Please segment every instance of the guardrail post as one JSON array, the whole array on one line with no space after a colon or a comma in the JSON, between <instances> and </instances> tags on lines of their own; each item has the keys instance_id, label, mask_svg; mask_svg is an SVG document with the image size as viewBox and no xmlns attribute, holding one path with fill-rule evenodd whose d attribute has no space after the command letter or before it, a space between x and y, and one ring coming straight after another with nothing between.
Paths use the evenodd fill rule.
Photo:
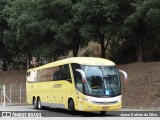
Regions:
<instances>
[{"instance_id":1,"label":"guardrail post","mask_svg":"<svg viewBox=\"0 0 160 120\"><path fill-rule=\"evenodd\" d=\"M3 85L3 96L4 98L3 105L5 108L5 94L6 96L5 89L5 85Z\"/></svg>"},{"instance_id":2,"label":"guardrail post","mask_svg":"<svg viewBox=\"0 0 160 120\"><path fill-rule=\"evenodd\" d=\"M1 91L1 103L2 105L2 101L3 97L2 99L3 95L3 87L2 86L0 87Z\"/></svg>"},{"instance_id":3,"label":"guardrail post","mask_svg":"<svg viewBox=\"0 0 160 120\"><path fill-rule=\"evenodd\" d=\"M23 84L24 83L20 84L20 104L21 102L21 91L22 93L21 89Z\"/></svg>"},{"instance_id":4,"label":"guardrail post","mask_svg":"<svg viewBox=\"0 0 160 120\"><path fill-rule=\"evenodd\" d=\"M13 84L10 85L10 101L12 105L12 86L15 85L17 85L13 83Z\"/></svg>"}]
</instances>

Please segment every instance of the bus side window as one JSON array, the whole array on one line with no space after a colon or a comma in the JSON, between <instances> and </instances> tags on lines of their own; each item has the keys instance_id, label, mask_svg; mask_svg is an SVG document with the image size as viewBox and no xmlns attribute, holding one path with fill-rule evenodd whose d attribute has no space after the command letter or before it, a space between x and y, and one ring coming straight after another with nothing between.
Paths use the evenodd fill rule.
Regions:
<instances>
[{"instance_id":1,"label":"bus side window","mask_svg":"<svg viewBox=\"0 0 160 120\"><path fill-rule=\"evenodd\" d=\"M66 80L70 82L71 82L71 77L70 73L69 66L68 64L65 65L56 67L55 72L53 74L53 80Z\"/></svg>"},{"instance_id":2,"label":"bus side window","mask_svg":"<svg viewBox=\"0 0 160 120\"><path fill-rule=\"evenodd\" d=\"M80 73L76 71L74 75L75 82L77 90L80 90L78 91L83 92L83 88L82 77Z\"/></svg>"},{"instance_id":3,"label":"bus side window","mask_svg":"<svg viewBox=\"0 0 160 120\"><path fill-rule=\"evenodd\" d=\"M31 71L27 73L27 81L30 82L35 82L35 71Z\"/></svg>"},{"instance_id":4,"label":"bus side window","mask_svg":"<svg viewBox=\"0 0 160 120\"><path fill-rule=\"evenodd\" d=\"M30 77L30 72L27 72L26 75L26 77Z\"/></svg>"},{"instance_id":5,"label":"bus side window","mask_svg":"<svg viewBox=\"0 0 160 120\"><path fill-rule=\"evenodd\" d=\"M26 74L26 78L29 83L30 81L30 72L27 72Z\"/></svg>"},{"instance_id":6,"label":"bus side window","mask_svg":"<svg viewBox=\"0 0 160 120\"><path fill-rule=\"evenodd\" d=\"M75 85L78 91L79 90L81 92L83 92L83 88L82 77L80 73L76 71L76 69L80 69L81 68L79 64L73 63L71 64L74 78L75 82Z\"/></svg>"},{"instance_id":7,"label":"bus side window","mask_svg":"<svg viewBox=\"0 0 160 120\"><path fill-rule=\"evenodd\" d=\"M76 72L76 69L81 69L80 65L75 63L73 63L71 64L73 72Z\"/></svg>"},{"instance_id":8,"label":"bus side window","mask_svg":"<svg viewBox=\"0 0 160 120\"><path fill-rule=\"evenodd\" d=\"M60 78L60 70L59 69L61 68L57 67L56 67L54 72L53 73L53 80L59 80Z\"/></svg>"},{"instance_id":9,"label":"bus side window","mask_svg":"<svg viewBox=\"0 0 160 120\"><path fill-rule=\"evenodd\" d=\"M70 72L68 63L67 65L62 66L61 73L60 72L61 76L61 79L64 80L71 80Z\"/></svg>"}]
</instances>

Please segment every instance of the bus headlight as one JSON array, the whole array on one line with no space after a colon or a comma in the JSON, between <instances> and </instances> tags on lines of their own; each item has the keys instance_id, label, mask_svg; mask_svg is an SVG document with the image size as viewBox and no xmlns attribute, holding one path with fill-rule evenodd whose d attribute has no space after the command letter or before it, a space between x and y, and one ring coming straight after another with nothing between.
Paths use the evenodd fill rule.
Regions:
<instances>
[{"instance_id":1,"label":"bus headlight","mask_svg":"<svg viewBox=\"0 0 160 120\"><path fill-rule=\"evenodd\" d=\"M117 101L117 102L121 102L121 99L123 98L119 97Z\"/></svg>"},{"instance_id":2,"label":"bus headlight","mask_svg":"<svg viewBox=\"0 0 160 120\"><path fill-rule=\"evenodd\" d=\"M87 101L91 103L94 103L93 99L92 101L91 98L92 97L87 97L88 100Z\"/></svg>"},{"instance_id":3,"label":"bus headlight","mask_svg":"<svg viewBox=\"0 0 160 120\"><path fill-rule=\"evenodd\" d=\"M83 100L91 103L93 102L90 97L85 97L87 98L82 98Z\"/></svg>"},{"instance_id":4,"label":"bus headlight","mask_svg":"<svg viewBox=\"0 0 160 120\"><path fill-rule=\"evenodd\" d=\"M86 98L82 97L82 100L87 101L88 101L88 98Z\"/></svg>"},{"instance_id":5,"label":"bus headlight","mask_svg":"<svg viewBox=\"0 0 160 120\"><path fill-rule=\"evenodd\" d=\"M90 99L88 99L88 102L92 103L93 101Z\"/></svg>"}]
</instances>

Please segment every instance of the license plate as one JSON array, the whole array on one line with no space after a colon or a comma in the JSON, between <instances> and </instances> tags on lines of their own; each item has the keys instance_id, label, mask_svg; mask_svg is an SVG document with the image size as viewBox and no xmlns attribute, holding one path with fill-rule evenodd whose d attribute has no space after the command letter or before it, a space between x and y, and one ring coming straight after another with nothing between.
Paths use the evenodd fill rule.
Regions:
<instances>
[{"instance_id":1,"label":"license plate","mask_svg":"<svg viewBox=\"0 0 160 120\"><path fill-rule=\"evenodd\" d=\"M103 110L105 111L109 109L109 106L103 106L102 109Z\"/></svg>"}]
</instances>

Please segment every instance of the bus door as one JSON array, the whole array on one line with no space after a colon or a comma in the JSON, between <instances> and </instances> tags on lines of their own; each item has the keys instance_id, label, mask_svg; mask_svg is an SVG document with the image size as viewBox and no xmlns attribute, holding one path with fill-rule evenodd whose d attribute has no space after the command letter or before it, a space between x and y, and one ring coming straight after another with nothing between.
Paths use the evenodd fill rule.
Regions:
<instances>
[{"instance_id":1,"label":"bus door","mask_svg":"<svg viewBox=\"0 0 160 120\"><path fill-rule=\"evenodd\" d=\"M83 87L82 76L80 72L76 71L74 73L75 86L77 90L77 94L76 97L77 99L75 101L75 106L78 110L82 110L83 108Z\"/></svg>"},{"instance_id":2,"label":"bus door","mask_svg":"<svg viewBox=\"0 0 160 120\"><path fill-rule=\"evenodd\" d=\"M87 83L86 77L84 71L80 69L76 69L76 73L75 71L76 74L74 75L75 83L76 89L77 87L78 94L77 98L78 98L77 102L78 106L77 105L78 109L78 110L82 110L83 109L84 101L88 100L87 99L86 97L88 96L85 96L85 92L87 92L91 91L89 88L88 81Z\"/></svg>"}]
</instances>

